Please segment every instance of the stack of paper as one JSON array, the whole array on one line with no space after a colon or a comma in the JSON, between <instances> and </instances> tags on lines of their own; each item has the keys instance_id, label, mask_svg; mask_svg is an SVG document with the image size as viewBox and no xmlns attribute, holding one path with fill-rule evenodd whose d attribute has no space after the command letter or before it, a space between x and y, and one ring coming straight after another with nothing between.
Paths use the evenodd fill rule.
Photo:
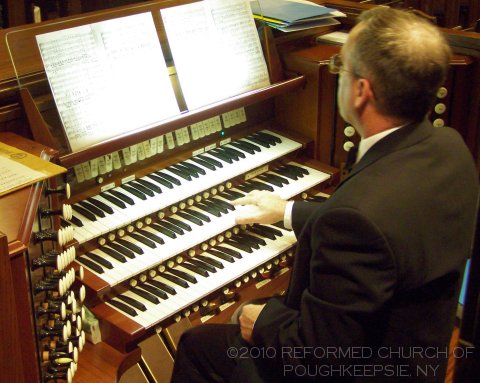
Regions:
<instances>
[{"instance_id":1,"label":"stack of paper","mask_svg":"<svg viewBox=\"0 0 480 383\"><path fill-rule=\"evenodd\" d=\"M289 32L329 25L340 24L334 17L345 17L346 15L332 8L324 7L308 1L300 0L252 0L250 4L255 18L264 21L272 27L285 32Z\"/></svg>"}]
</instances>

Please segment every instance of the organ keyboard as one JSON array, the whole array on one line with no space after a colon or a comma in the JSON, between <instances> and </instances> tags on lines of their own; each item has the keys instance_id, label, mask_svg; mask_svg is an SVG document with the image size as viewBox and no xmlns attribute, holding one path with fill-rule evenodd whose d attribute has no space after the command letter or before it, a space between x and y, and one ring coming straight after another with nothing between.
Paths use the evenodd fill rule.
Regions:
<instances>
[{"instance_id":1,"label":"organ keyboard","mask_svg":"<svg viewBox=\"0 0 480 383\"><path fill-rule=\"evenodd\" d=\"M2 87L2 100L21 99L22 114L17 104L6 112L7 116L24 114L26 118L15 124L15 129L36 141L36 145L54 148L58 154L52 159L69 169L66 177L50 180L44 187L49 206L22 197L15 202L16 211L5 210L9 216L23 216L27 199L34 210L40 206L38 221L52 224L28 232L28 250L11 247L13 276L25 275L26 264L19 261L17 253L31 254L34 260L29 266L35 274L47 270L47 283L35 284L14 293L27 309L18 310L19 323L27 328L36 314L58 315L57 321L38 332L43 336L69 337L73 347L81 348L82 337L76 333L84 320L78 302L83 302L101 322L102 342L94 345L86 344L78 359L80 368L74 378L72 372L46 371L43 381L61 378L82 383L102 375L102 381L113 382L133 364L144 371L147 358L143 356L140 365L139 346L145 351L145 344L161 343L164 349L175 350L173 327L204 322L226 322L238 305L248 299L279 293L286 290L295 243L292 232L276 225L237 226L234 221L236 212L230 203L251 190L271 190L286 198L324 199L317 192L332 190L338 180L338 171L345 159L344 145L359 138L346 133L345 124L335 112L336 77L327 72L326 63L331 54L338 52L339 47L331 45L308 46L302 35L277 36L274 42L267 31L262 31L272 85L235 96L195 110L182 110L181 114L150 128L124 134L75 152L69 151L37 51L35 35L68 27L144 12L152 13L163 45L165 37L159 14L161 8L181 3L158 1L96 13L81 18L6 31L2 36L15 62L15 98ZM477 139L478 116L460 111L463 98L456 87L448 85L452 124L458 129L465 125L465 137L475 156L478 152ZM23 364L39 367L26 372L24 382L41 381L41 354L25 338L21 340ZM33 309L28 300L36 286L39 291L55 291L51 300ZM476 58L467 57L464 76L459 88L464 88L467 78L479 79ZM71 261L78 280L71 285L75 296L65 294L65 309L59 297L72 282L72 272L65 269ZM179 83L168 47L163 46L173 85ZM67 342L60 338L56 344L74 360L76 355ZM477 83L473 80L471 87L472 110L478 110ZM242 117L236 125L230 127L232 115ZM55 254L45 245L57 240ZM281 67L275 44L283 50ZM10 122L2 119L2 129L8 131ZM82 277L84 288L80 289L77 284ZM457 35L457 45L466 44ZM171 354L162 361L171 364ZM339 27L322 28L322 33ZM29 240L32 231L40 232ZM9 202L1 206L10 209Z\"/></svg>"}]
</instances>

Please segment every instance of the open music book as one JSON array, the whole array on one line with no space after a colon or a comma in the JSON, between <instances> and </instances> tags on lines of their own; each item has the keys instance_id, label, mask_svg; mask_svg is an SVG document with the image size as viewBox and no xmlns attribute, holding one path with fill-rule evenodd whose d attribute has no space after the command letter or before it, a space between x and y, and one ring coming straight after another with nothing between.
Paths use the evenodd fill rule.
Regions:
<instances>
[{"instance_id":1,"label":"open music book","mask_svg":"<svg viewBox=\"0 0 480 383\"><path fill-rule=\"evenodd\" d=\"M139 14L43 34L36 37L45 69L71 151L76 151L136 129L152 126L165 119L180 113L161 48L151 13Z\"/></svg>"},{"instance_id":2,"label":"open music book","mask_svg":"<svg viewBox=\"0 0 480 383\"><path fill-rule=\"evenodd\" d=\"M242 93L270 85L268 72L255 24L248 1L244 0L209 0L163 9L161 13L184 97L189 109L196 108Z\"/></svg>"}]
</instances>

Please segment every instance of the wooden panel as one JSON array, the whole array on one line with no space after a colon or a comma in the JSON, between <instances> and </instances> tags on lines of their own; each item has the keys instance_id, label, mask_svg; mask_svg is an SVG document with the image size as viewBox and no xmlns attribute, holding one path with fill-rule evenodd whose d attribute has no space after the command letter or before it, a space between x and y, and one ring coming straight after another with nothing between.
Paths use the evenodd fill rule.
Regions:
<instances>
[{"instance_id":1,"label":"wooden panel","mask_svg":"<svg viewBox=\"0 0 480 383\"><path fill-rule=\"evenodd\" d=\"M119 382L120 383L149 383L148 379L147 378L140 367L139 364L136 364L130 368L122 377Z\"/></svg>"},{"instance_id":2,"label":"wooden panel","mask_svg":"<svg viewBox=\"0 0 480 383\"><path fill-rule=\"evenodd\" d=\"M2 307L2 315L0 315L0 338L2 342L0 349L0 376L7 382L17 383L24 382L23 367L20 349L18 321L13 292L13 286L7 242L7 237L2 233L0 233L0 292L0 307Z\"/></svg>"}]
</instances>

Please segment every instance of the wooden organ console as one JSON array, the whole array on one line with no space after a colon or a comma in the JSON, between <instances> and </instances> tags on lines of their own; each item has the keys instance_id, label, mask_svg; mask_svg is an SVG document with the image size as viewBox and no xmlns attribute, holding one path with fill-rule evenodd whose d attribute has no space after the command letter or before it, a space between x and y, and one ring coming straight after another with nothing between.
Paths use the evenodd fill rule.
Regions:
<instances>
[{"instance_id":1,"label":"wooden organ console","mask_svg":"<svg viewBox=\"0 0 480 383\"><path fill-rule=\"evenodd\" d=\"M32 293L36 280L57 271L59 264L31 271L33 261L40 259L54 247L58 253L75 251L75 259L72 264L86 291L85 305L99 321L102 339L101 343L82 345L82 336L72 335L72 345L82 346L73 382L164 382L169 380L177 341L184 329L201 323L227 322L238 305L248 299L282 293L287 287L295 239L289 231L275 225L235 226L230 201L253 189L274 190L286 198L322 199L338 182L348 149L359 140L336 112L336 77L327 71L328 58L339 50L339 45L316 42L316 36L339 30L348 30L359 13L370 6L346 1L323 2L348 14L340 25L284 35L262 28L263 46L273 85L236 96L199 109L187 111L152 128L121 135L76 152L68 152L61 131L61 125L34 41L39 26L16 27L2 32L2 58L16 51L16 63L2 62L0 94L0 140L36 154L46 151L51 159L69 170L65 175L0 199L3 217L0 229L7 237L0 238L2 270L2 303L12 312L5 324L11 349L7 352L2 346L1 376L12 376L11 382L52 382L50 365L41 358L47 342L37 340L42 324L34 315L40 300ZM478 128L480 116L479 37L472 33L446 32L456 53L451 72L431 117L436 126L450 125L459 130L478 161ZM163 45L166 36L158 13L161 8L186 3L190 1L157 1L97 12L39 25L43 31L52 31L143 12L151 12ZM38 245L33 242L46 223L47 228L57 231L74 226L73 240L60 244ZM66 203L72 207L72 216L39 218L39 211L60 210ZM56 193L45 196L45 189L65 189L67 184L71 190L70 196ZM84 300L78 277L72 288L77 301ZM137 161L125 160L124 149L136 149ZM77 311L76 321L82 321L82 311L65 306L65 312ZM68 381L72 372L52 372ZM177 83L175 68L169 65L172 83ZM228 118L238 120L237 125L226 128Z\"/></svg>"}]
</instances>

